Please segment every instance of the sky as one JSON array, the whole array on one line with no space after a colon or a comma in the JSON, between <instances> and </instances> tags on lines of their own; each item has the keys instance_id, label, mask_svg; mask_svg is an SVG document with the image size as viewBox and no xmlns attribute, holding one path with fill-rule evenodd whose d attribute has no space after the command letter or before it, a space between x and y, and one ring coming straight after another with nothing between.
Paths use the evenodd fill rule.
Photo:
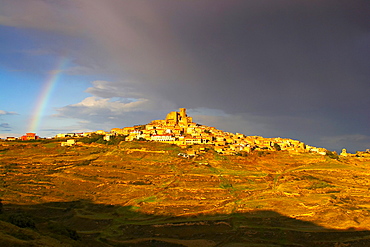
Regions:
<instances>
[{"instance_id":1,"label":"sky","mask_svg":"<svg viewBox=\"0 0 370 247\"><path fill-rule=\"evenodd\" d=\"M164 119L167 113L183 106L196 122L230 132L267 137L284 137L299 140L309 145L339 151L344 148L351 152L370 148L370 0L202 0L194 1L176 0L0 0L0 138L22 135L27 132L35 132L42 137L51 137L61 133L106 130L148 123L155 119Z\"/></svg>"}]
</instances>

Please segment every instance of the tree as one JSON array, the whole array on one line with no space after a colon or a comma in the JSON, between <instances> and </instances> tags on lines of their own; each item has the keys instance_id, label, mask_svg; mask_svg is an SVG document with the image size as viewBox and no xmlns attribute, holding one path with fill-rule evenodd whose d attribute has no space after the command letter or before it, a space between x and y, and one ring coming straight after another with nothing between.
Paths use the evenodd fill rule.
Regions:
<instances>
[{"instance_id":1,"label":"tree","mask_svg":"<svg viewBox=\"0 0 370 247\"><path fill-rule=\"evenodd\" d=\"M28 216L21 213L17 213L17 214L10 215L8 221L12 224L22 228L27 228L25 227L31 228L35 228L35 222L29 217Z\"/></svg>"},{"instance_id":2,"label":"tree","mask_svg":"<svg viewBox=\"0 0 370 247\"><path fill-rule=\"evenodd\" d=\"M276 143L275 142L273 146L276 151L281 151L281 148L279 144Z\"/></svg>"},{"instance_id":3,"label":"tree","mask_svg":"<svg viewBox=\"0 0 370 247\"><path fill-rule=\"evenodd\" d=\"M112 136L108 142L108 145L118 145L121 141L125 141L125 138L129 135L121 135L119 136Z\"/></svg>"},{"instance_id":4,"label":"tree","mask_svg":"<svg viewBox=\"0 0 370 247\"><path fill-rule=\"evenodd\" d=\"M338 155L334 150L334 152L327 150L326 152L326 156L327 156L332 159L337 159L338 161L339 157Z\"/></svg>"},{"instance_id":5,"label":"tree","mask_svg":"<svg viewBox=\"0 0 370 247\"><path fill-rule=\"evenodd\" d=\"M85 143L90 144L94 142L99 143L105 143L105 141L103 139L103 135L93 134L89 137L84 137L79 139L79 141Z\"/></svg>"}]
</instances>

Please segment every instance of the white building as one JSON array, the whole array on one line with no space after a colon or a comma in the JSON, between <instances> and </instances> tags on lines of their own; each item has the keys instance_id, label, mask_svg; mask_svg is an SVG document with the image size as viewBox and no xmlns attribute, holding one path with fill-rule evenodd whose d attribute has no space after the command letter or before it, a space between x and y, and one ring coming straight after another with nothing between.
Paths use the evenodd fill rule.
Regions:
<instances>
[{"instance_id":1,"label":"white building","mask_svg":"<svg viewBox=\"0 0 370 247\"><path fill-rule=\"evenodd\" d=\"M164 134L162 135L152 135L151 138L152 141L167 142L171 142L175 141L175 137L171 134Z\"/></svg>"}]
</instances>

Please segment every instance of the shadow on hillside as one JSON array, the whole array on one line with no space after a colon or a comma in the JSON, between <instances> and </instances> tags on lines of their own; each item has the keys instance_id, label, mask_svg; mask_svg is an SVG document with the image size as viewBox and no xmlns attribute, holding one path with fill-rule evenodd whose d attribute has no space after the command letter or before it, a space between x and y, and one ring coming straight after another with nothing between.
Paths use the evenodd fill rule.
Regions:
<instances>
[{"instance_id":1,"label":"shadow on hillside","mask_svg":"<svg viewBox=\"0 0 370 247\"><path fill-rule=\"evenodd\" d=\"M370 246L370 231L357 231L349 229L341 231L324 228L313 223L290 218L272 211L254 211L249 213L225 215L202 215L195 217L180 217L142 214L135 211L135 208L110 205L97 204L84 200L68 202L57 202L34 205L4 205L3 212L0 216L0 246L39 246L49 242L51 247L66 244L73 246L198 246L206 247L211 246L347 246Z\"/></svg>"}]
</instances>

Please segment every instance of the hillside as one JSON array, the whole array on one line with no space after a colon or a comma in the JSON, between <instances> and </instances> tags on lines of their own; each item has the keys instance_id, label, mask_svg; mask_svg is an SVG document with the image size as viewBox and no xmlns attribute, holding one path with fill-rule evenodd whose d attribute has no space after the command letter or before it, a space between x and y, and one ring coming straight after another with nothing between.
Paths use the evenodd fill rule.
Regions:
<instances>
[{"instance_id":1,"label":"hillside","mask_svg":"<svg viewBox=\"0 0 370 247\"><path fill-rule=\"evenodd\" d=\"M0 146L0 167L1 181L0 190L3 207L1 218L2 240L15 246L32 243L38 246L37 241L45 241L56 247L60 242L76 246L84 246L87 242L92 246L167 246L200 246L225 246L229 243L244 243L248 240L251 244L310 246L304 243L310 241L317 246L332 246L336 243L364 244L370 242L369 194L370 182L370 159L358 157L341 157L337 159L310 153L290 153L286 151L261 151L240 155L220 155L210 146L203 146L205 151L193 158L185 158L177 155L187 150L172 144L148 142L122 142L118 145L88 144L63 148L58 141L6 142ZM16 229L15 222L9 219L18 214L33 222L35 226ZM339 233L342 238L331 238ZM14 224L12 229L8 227L9 222ZM192 149L202 147L195 144Z\"/></svg>"}]
</instances>

